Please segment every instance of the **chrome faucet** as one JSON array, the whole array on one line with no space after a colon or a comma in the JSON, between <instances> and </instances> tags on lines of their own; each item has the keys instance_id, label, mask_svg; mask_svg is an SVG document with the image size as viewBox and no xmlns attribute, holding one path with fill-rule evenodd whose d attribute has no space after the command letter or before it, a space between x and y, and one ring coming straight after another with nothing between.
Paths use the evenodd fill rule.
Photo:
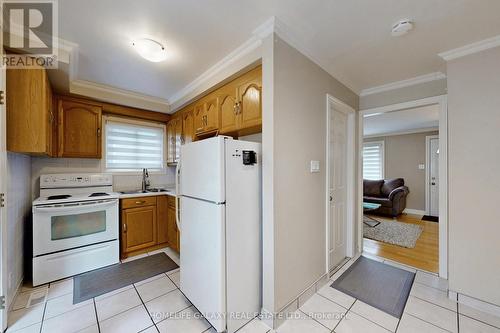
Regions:
<instances>
[{"instance_id":1,"label":"chrome faucet","mask_svg":"<svg viewBox=\"0 0 500 333\"><path fill-rule=\"evenodd\" d=\"M150 185L150 183L148 171L146 168L144 168L142 174L142 192L146 192L148 188Z\"/></svg>"}]
</instances>

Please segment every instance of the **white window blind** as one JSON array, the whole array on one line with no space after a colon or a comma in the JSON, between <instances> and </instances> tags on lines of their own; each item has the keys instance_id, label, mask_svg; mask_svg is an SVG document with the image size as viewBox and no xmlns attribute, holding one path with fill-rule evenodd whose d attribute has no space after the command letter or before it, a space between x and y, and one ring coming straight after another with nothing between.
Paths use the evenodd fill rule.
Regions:
<instances>
[{"instance_id":1,"label":"white window blind","mask_svg":"<svg viewBox=\"0 0 500 333\"><path fill-rule=\"evenodd\" d=\"M378 180L384 178L384 144L381 140L381 142L368 142L363 144L363 179Z\"/></svg>"},{"instance_id":2,"label":"white window blind","mask_svg":"<svg viewBox=\"0 0 500 333\"><path fill-rule=\"evenodd\" d=\"M152 170L162 170L164 167L164 158L165 126L153 124L148 124L108 119L105 124L105 157L106 169L109 171L136 171L145 168Z\"/></svg>"}]
</instances>

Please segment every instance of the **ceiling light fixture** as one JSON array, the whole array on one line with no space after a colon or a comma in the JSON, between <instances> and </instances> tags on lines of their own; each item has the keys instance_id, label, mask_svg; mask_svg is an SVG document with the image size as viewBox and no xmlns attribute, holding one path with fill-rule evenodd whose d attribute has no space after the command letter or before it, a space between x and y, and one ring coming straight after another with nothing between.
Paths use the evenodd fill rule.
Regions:
<instances>
[{"instance_id":1,"label":"ceiling light fixture","mask_svg":"<svg viewBox=\"0 0 500 333\"><path fill-rule=\"evenodd\" d=\"M140 56L141 56L147 60L153 62L161 62L167 58L167 53L164 46L160 43L152 39L146 38L141 38L141 39L134 40L132 44Z\"/></svg>"},{"instance_id":2,"label":"ceiling light fixture","mask_svg":"<svg viewBox=\"0 0 500 333\"><path fill-rule=\"evenodd\" d=\"M411 20L407 19L403 19L395 23L392 27L392 36L394 37L398 37L406 34L413 29L413 23Z\"/></svg>"}]
</instances>

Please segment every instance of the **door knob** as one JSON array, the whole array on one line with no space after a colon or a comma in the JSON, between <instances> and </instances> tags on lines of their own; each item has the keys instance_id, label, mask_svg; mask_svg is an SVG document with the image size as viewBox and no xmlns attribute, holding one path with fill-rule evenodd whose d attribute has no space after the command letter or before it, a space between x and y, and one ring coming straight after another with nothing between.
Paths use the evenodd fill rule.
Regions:
<instances>
[{"instance_id":1,"label":"door knob","mask_svg":"<svg viewBox=\"0 0 500 333\"><path fill-rule=\"evenodd\" d=\"M330 202L334 201L333 200L333 197L331 195L329 198Z\"/></svg>"}]
</instances>

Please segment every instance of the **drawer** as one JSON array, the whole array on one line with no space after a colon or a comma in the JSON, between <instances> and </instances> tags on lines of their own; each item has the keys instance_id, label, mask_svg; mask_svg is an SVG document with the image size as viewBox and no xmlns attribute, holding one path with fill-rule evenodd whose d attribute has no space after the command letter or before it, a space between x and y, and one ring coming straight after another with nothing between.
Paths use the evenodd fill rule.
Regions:
<instances>
[{"instance_id":1,"label":"drawer","mask_svg":"<svg viewBox=\"0 0 500 333\"><path fill-rule=\"evenodd\" d=\"M131 198L121 199L121 209L133 208L147 206L156 205L156 196L147 196L145 197L141 197Z\"/></svg>"},{"instance_id":2,"label":"drawer","mask_svg":"<svg viewBox=\"0 0 500 333\"><path fill-rule=\"evenodd\" d=\"M46 255L40 256L33 258L33 285L36 286L96 269L107 266L119 263L119 241L115 240L109 242L101 243Z\"/></svg>"},{"instance_id":3,"label":"drawer","mask_svg":"<svg viewBox=\"0 0 500 333\"><path fill-rule=\"evenodd\" d=\"M176 200L175 200L176 198L172 196L167 196L167 205L172 208L175 208L176 206Z\"/></svg>"}]
</instances>

